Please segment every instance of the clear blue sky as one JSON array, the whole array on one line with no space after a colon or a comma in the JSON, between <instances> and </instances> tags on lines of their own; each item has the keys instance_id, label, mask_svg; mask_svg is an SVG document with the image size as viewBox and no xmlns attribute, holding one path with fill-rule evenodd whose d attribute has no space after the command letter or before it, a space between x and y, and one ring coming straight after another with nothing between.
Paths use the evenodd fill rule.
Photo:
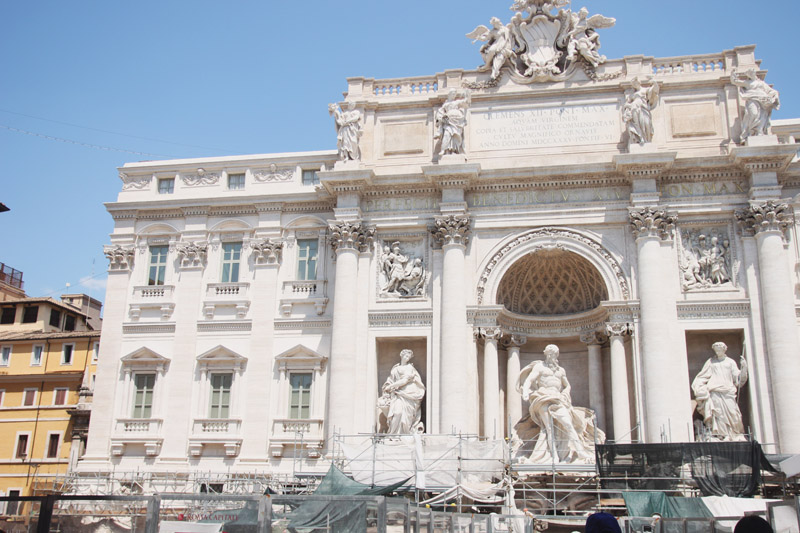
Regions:
<instances>
[{"instance_id":1,"label":"clear blue sky","mask_svg":"<svg viewBox=\"0 0 800 533\"><path fill-rule=\"evenodd\" d=\"M101 253L113 224L102 203L115 200L121 186L116 168L132 160L335 149L335 135L326 105L341 98L349 76L382 78L432 74L452 68L472 69L481 62L477 46L463 35L495 15L508 22L512 0L467 0L453 3L436 0L377 1L177 0L100 1L62 0L1 0L0 5L0 200L12 209L0 215L0 261L23 271L29 296L59 295L64 291L86 292L102 300L107 262ZM772 118L800 118L800 79L795 46L800 0L759 3L740 0L660 1L648 0L588 1L572 5L618 19L615 27L601 32L602 52L611 58L640 54L659 57L716 52L753 43L771 82L781 93L782 107ZM13 131L8 127L84 144L73 144ZM118 148L147 155L97 149L86 145Z\"/></svg>"}]
</instances>

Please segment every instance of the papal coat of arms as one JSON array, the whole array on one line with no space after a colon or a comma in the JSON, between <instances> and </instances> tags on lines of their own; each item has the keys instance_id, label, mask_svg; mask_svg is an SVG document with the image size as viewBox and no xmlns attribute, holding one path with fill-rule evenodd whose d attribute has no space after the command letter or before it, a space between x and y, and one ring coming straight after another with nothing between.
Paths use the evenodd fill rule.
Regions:
<instances>
[{"instance_id":1,"label":"papal coat of arms","mask_svg":"<svg viewBox=\"0 0 800 533\"><path fill-rule=\"evenodd\" d=\"M504 67L508 67L511 77L520 84L546 81L560 81L568 78L581 66L591 79L597 79L595 69L607 60L598 51L600 44L597 29L613 27L615 19L597 15L589 16L587 8L582 8L577 12L562 8L570 2L566 0L516 0L510 9L515 12L509 24L503 24L496 16L490 20L491 28L481 25L466 35L474 41L485 41L480 50L485 63L478 70L491 71L489 86L496 85L502 73Z\"/></svg>"}]
</instances>

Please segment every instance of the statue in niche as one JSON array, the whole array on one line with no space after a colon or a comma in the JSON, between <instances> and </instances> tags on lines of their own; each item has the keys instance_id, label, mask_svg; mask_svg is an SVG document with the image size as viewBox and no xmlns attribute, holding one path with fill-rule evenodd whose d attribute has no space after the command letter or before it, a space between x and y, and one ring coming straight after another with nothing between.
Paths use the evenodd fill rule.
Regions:
<instances>
[{"instance_id":1,"label":"statue in niche","mask_svg":"<svg viewBox=\"0 0 800 533\"><path fill-rule=\"evenodd\" d=\"M726 344L722 342L715 342L712 346L715 355L707 360L701 370L694 379L691 386L697 402L697 411L703 418L704 424L709 433L707 440L719 440L726 441L745 440L742 416L737 402L739 390L746 382L748 378L748 368L744 355L740 359L740 366L737 368L736 362L726 354L727 348Z\"/></svg>"},{"instance_id":2,"label":"statue in niche","mask_svg":"<svg viewBox=\"0 0 800 533\"><path fill-rule=\"evenodd\" d=\"M535 361L521 370L517 383L517 389L521 392L523 400L529 402L529 420L523 419L517 426L517 434L523 438L530 437L535 443L532 452L525 462L537 464L555 463L570 463L589 464L594 462L594 442L602 443L605 439L605 434L596 427L592 411L586 408L572 406L571 387L564 369L558 364L559 348L551 344L544 349L545 361ZM530 426L531 422L535 427L533 432Z\"/></svg>"},{"instance_id":3,"label":"statue in niche","mask_svg":"<svg viewBox=\"0 0 800 533\"><path fill-rule=\"evenodd\" d=\"M686 231L681 235L683 255L680 266L683 273L682 284L684 291L722 286L733 281L730 272L730 242L726 236L692 231Z\"/></svg>"},{"instance_id":4,"label":"statue in niche","mask_svg":"<svg viewBox=\"0 0 800 533\"><path fill-rule=\"evenodd\" d=\"M344 111L337 104L328 104L329 113L335 118L337 137L338 156L341 161L347 161L351 160L356 161L360 160L359 139L363 132L363 128L361 122L361 113L355 109L355 103L349 100L345 105Z\"/></svg>"},{"instance_id":5,"label":"statue in niche","mask_svg":"<svg viewBox=\"0 0 800 533\"><path fill-rule=\"evenodd\" d=\"M399 241L394 241L391 246L385 245L380 258L381 280L380 294L384 296L409 297L424 295L425 287L430 277L430 273L426 271L421 258L415 258L402 252Z\"/></svg>"},{"instance_id":6,"label":"statue in niche","mask_svg":"<svg viewBox=\"0 0 800 533\"><path fill-rule=\"evenodd\" d=\"M657 104L659 95L659 86L657 82L651 82L647 88L636 76L631 82L633 88L626 92L626 100L622 112L628 135L629 145L636 143L641 145L652 142L654 134L652 115L652 108Z\"/></svg>"},{"instance_id":7,"label":"statue in niche","mask_svg":"<svg viewBox=\"0 0 800 533\"><path fill-rule=\"evenodd\" d=\"M377 404L378 409L386 418L388 427L386 433L391 434L404 434L421 433L424 429L421 420L421 402L425 394L425 387L419 374L411 362L413 351L409 349L403 349L400 353L400 363L394 365L382 388L382 394L379 398Z\"/></svg>"},{"instance_id":8,"label":"statue in niche","mask_svg":"<svg viewBox=\"0 0 800 533\"><path fill-rule=\"evenodd\" d=\"M740 139L743 144L749 136L767 135L769 130L771 113L780 107L779 93L764 81L760 79L754 69L748 69L742 73L734 71L731 76L731 83L739 87L739 95L745 103L745 112L742 121Z\"/></svg>"},{"instance_id":9,"label":"statue in niche","mask_svg":"<svg viewBox=\"0 0 800 533\"><path fill-rule=\"evenodd\" d=\"M436 133L434 139L440 141L440 156L451 154L464 154L464 132L467 121L467 110L470 106L471 100L469 91L462 91L450 90L446 102L437 110L435 118Z\"/></svg>"},{"instance_id":10,"label":"statue in niche","mask_svg":"<svg viewBox=\"0 0 800 533\"><path fill-rule=\"evenodd\" d=\"M490 79L494 81L499 78L501 69L514 55L514 48L515 44L514 37L511 30L511 25L503 25L499 18L493 17L490 19L491 29L481 24L466 36L473 39L473 43L478 40L485 42L479 50L485 62L478 70L491 70L491 74Z\"/></svg>"}]
</instances>

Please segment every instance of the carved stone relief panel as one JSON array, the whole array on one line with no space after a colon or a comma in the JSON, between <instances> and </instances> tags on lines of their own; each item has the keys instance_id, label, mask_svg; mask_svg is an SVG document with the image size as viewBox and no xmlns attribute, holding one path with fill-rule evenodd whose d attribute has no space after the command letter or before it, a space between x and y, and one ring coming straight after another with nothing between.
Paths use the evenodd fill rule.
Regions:
<instances>
[{"instance_id":1,"label":"carved stone relief panel","mask_svg":"<svg viewBox=\"0 0 800 533\"><path fill-rule=\"evenodd\" d=\"M426 244L426 236L422 234L382 234L376 253L378 299L404 299L425 297L431 276L429 253L429 248Z\"/></svg>"},{"instance_id":2,"label":"carved stone relief panel","mask_svg":"<svg viewBox=\"0 0 800 533\"><path fill-rule=\"evenodd\" d=\"M698 222L692 225L682 225L676 235L678 243L679 264L681 275L681 285L684 292L734 288L738 285L737 280L739 265L732 237L733 233L731 225L725 222L713 223Z\"/></svg>"}]
</instances>

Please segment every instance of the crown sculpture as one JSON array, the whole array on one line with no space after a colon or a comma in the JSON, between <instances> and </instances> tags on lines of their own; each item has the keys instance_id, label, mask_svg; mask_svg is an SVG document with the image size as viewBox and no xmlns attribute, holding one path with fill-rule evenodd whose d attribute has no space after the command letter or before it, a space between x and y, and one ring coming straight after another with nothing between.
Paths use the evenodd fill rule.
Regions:
<instances>
[{"instance_id":1,"label":"crown sculpture","mask_svg":"<svg viewBox=\"0 0 800 533\"><path fill-rule=\"evenodd\" d=\"M581 67L590 79L599 80L595 69L607 60L598 51L600 44L597 29L612 27L617 20L597 14L589 17L587 8L582 8L577 12L562 8L570 2L566 0L516 0L510 9L515 12L510 23L505 25L496 16L490 20L491 28L481 25L466 35L474 41L485 41L480 49L484 62L478 71L490 71L490 81L477 84L474 88L495 87L502 76L503 68L507 67L512 79L518 83L528 83L566 80Z\"/></svg>"}]
</instances>

